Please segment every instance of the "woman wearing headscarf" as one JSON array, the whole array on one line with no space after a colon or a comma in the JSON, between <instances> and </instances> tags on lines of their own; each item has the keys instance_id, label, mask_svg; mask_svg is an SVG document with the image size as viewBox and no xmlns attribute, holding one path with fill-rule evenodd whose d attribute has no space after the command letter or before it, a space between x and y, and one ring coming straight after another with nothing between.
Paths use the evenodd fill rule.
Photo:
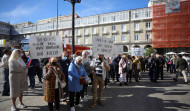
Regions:
<instances>
[{"instance_id":1,"label":"woman wearing headscarf","mask_svg":"<svg viewBox=\"0 0 190 111\"><path fill-rule=\"evenodd\" d=\"M16 107L15 102L16 104L16 98L19 97L19 102L18 106L19 108L23 108L27 107L23 104L22 100L23 96L23 91L26 90L27 90L27 66L23 60L21 58L21 50L19 49L15 49L12 53L9 60L9 69L10 77L9 75L10 89L10 97L12 100L13 107L12 105L11 110L12 111L16 111Z\"/></svg>"}]
</instances>

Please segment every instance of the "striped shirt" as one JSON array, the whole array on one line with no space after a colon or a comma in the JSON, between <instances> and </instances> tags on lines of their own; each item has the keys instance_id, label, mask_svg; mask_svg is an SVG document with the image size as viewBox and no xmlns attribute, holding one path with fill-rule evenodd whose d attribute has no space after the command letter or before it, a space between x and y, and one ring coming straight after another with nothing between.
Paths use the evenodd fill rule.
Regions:
<instances>
[{"instance_id":1,"label":"striped shirt","mask_svg":"<svg viewBox=\"0 0 190 111\"><path fill-rule=\"evenodd\" d=\"M96 75L100 75L101 76L103 72L102 61L101 61L98 59L96 59L95 64L95 68L94 66L96 74Z\"/></svg>"}]
</instances>

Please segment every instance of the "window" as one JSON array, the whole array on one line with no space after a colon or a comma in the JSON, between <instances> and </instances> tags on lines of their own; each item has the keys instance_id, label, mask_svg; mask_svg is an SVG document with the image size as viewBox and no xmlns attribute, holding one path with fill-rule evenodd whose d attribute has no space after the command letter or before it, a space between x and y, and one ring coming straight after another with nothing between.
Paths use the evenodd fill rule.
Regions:
<instances>
[{"instance_id":1,"label":"window","mask_svg":"<svg viewBox=\"0 0 190 111\"><path fill-rule=\"evenodd\" d=\"M78 36L77 40L77 44L80 45L80 38Z\"/></svg>"},{"instance_id":2,"label":"window","mask_svg":"<svg viewBox=\"0 0 190 111\"><path fill-rule=\"evenodd\" d=\"M106 27L104 25L102 28L102 32L104 33L108 32L106 30Z\"/></svg>"},{"instance_id":3,"label":"window","mask_svg":"<svg viewBox=\"0 0 190 111\"><path fill-rule=\"evenodd\" d=\"M115 42L116 40L116 36L112 36L113 41Z\"/></svg>"},{"instance_id":4,"label":"window","mask_svg":"<svg viewBox=\"0 0 190 111\"><path fill-rule=\"evenodd\" d=\"M88 35L88 29L87 28L83 31L85 31L85 35Z\"/></svg>"},{"instance_id":5,"label":"window","mask_svg":"<svg viewBox=\"0 0 190 111\"><path fill-rule=\"evenodd\" d=\"M139 24L136 23L134 26L135 31L136 30L139 30Z\"/></svg>"},{"instance_id":6,"label":"window","mask_svg":"<svg viewBox=\"0 0 190 111\"><path fill-rule=\"evenodd\" d=\"M59 31L58 32L57 30L56 35L59 36Z\"/></svg>"},{"instance_id":7,"label":"window","mask_svg":"<svg viewBox=\"0 0 190 111\"><path fill-rule=\"evenodd\" d=\"M80 33L80 29L77 30L77 34L79 37Z\"/></svg>"},{"instance_id":8,"label":"window","mask_svg":"<svg viewBox=\"0 0 190 111\"><path fill-rule=\"evenodd\" d=\"M72 36L72 30L69 30L69 36Z\"/></svg>"},{"instance_id":9,"label":"window","mask_svg":"<svg viewBox=\"0 0 190 111\"><path fill-rule=\"evenodd\" d=\"M96 28L94 26L92 29L92 33L95 34L96 34Z\"/></svg>"},{"instance_id":10,"label":"window","mask_svg":"<svg viewBox=\"0 0 190 111\"><path fill-rule=\"evenodd\" d=\"M146 29L150 29L151 27L151 26L150 22L146 22Z\"/></svg>"},{"instance_id":11,"label":"window","mask_svg":"<svg viewBox=\"0 0 190 111\"><path fill-rule=\"evenodd\" d=\"M122 35L122 42L126 41L126 35Z\"/></svg>"},{"instance_id":12,"label":"window","mask_svg":"<svg viewBox=\"0 0 190 111\"><path fill-rule=\"evenodd\" d=\"M137 42L139 41L139 35L137 34L135 34L134 41Z\"/></svg>"},{"instance_id":13,"label":"window","mask_svg":"<svg viewBox=\"0 0 190 111\"><path fill-rule=\"evenodd\" d=\"M64 30L63 32L63 36L66 36L66 32Z\"/></svg>"},{"instance_id":14,"label":"window","mask_svg":"<svg viewBox=\"0 0 190 111\"><path fill-rule=\"evenodd\" d=\"M146 41L149 42L151 41L151 34L146 34Z\"/></svg>"},{"instance_id":15,"label":"window","mask_svg":"<svg viewBox=\"0 0 190 111\"><path fill-rule=\"evenodd\" d=\"M114 26L116 25L112 26L112 31L116 31L116 26Z\"/></svg>"},{"instance_id":16,"label":"window","mask_svg":"<svg viewBox=\"0 0 190 111\"><path fill-rule=\"evenodd\" d=\"M88 44L88 38L86 36L84 40L85 44Z\"/></svg>"},{"instance_id":17,"label":"window","mask_svg":"<svg viewBox=\"0 0 190 111\"><path fill-rule=\"evenodd\" d=\"M122 32L126 32L126 25L122 25Z\"/></svg>"}]
</instances>

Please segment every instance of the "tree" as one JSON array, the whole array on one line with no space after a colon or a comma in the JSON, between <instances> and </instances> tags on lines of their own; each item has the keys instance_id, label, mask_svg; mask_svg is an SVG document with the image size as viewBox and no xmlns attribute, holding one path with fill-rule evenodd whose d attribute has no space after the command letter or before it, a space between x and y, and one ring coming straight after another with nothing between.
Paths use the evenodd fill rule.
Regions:
<instances>
[{"instance_id":1,"label":"tree","mask_svg":"<svg viewBox=\"0 0 190 111\"><path fill-rule=\"evenodd\" d=\"M156 53L156 50L154 48L150 47L148 48L146 48L145 52L145 56L147 56L151 54L152 53Z\"/></svg>"}]
</instances>

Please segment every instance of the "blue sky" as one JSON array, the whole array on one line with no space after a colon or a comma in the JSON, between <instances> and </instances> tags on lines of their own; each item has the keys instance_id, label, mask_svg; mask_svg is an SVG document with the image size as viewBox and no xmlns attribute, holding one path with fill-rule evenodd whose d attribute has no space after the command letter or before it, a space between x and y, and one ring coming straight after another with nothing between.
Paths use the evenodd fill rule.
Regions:
<instances>
[{"instance_id":1,"label":"blue sky","mask_svg":"<svg viewBox=\"0 0 190 111\"><path fill-rule=\"evenodd\" d=\"M6 22L10 22L12 24L30 21L31 22L36 23L37 19L38 20L49 18L56 17L57 13L57 0L0 0L0 21ZM148 4L149 0L81 0L81 4L76 4L75 8L76 10L75 12L81 17L99 14L111 12L118 11L133 9L139 8L148 7ZM72 13L72 7L70 3L63 0L59 0L59 15L67 15Z\"/></svg>"}]
</instances>

